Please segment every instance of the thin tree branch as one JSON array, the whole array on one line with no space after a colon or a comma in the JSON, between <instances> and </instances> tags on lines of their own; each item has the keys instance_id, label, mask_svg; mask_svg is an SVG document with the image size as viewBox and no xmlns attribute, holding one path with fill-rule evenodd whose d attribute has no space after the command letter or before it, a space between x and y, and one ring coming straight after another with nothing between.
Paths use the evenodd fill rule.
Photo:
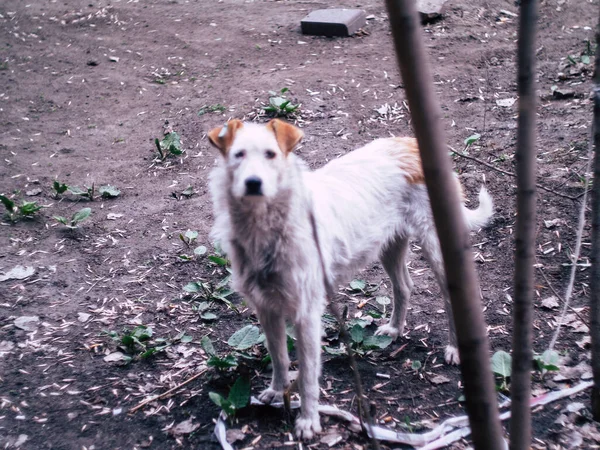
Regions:
<instances>
[{"instance_id":1,"label":"thin tree branch","mask_svg":"<svg viewBox=\"0 0 600 450\"><path fill-rule=\"evenodd\" d=\"M515 173L509 172L496 167L491 164L484 161L480 159L466 154L455 150L449 146L453 154L471 160L487 167L500 173L516 178L517 176ZM560 193L545 186L538 183L537 182L536 187L545 191L561 197L576 201L582 196L583 196L585 192L575 197Z\"/></svg>"},{"instance_id":2,"label":"thin tree branch","mask_svg":"<svg viewBox=\"0 0 600 450\"><path fill-rule=\"evenodd\" d=\"M531 394L531 363L533 359L532 339L533 297L536 224L536 150L535 146L536 132L535 54L535 45L537 18L537 0L522 0L520 5L517 58L519 111L517 135L517 144L515 154L517 178L517 212L515 246L514 291L511 389L510 450L528 450L531 445L531 412L529 406Z\"/></svg>"},{"instance_id":3,"label":"thin tree branch","mask_svg":"<svg viewBox=\"0 0 600 450\"><path fill-rule=\"evenodd\" d=\"M489 345L479 295L480 291L462 208L456 187L441 120L442 114L432 87L433 83L422 38L414 0L386 0L387 7L399 65L420 151L424 174L445 267L454 320L456 325L462 378L465 387L466 407L471 426L474 446L477 450L500 450L506 448L499 418L494 382L489 361Z\"/></svg>"}]
</instances>

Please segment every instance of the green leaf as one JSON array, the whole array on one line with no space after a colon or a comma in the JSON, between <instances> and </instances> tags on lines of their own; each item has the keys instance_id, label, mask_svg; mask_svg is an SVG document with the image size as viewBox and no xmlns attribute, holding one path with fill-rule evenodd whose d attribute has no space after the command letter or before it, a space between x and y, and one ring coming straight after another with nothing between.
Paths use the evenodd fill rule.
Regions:
<instances>
[{"instance_id":1,"label":"green leaf","mask_svg":"<svg viewBox=\"0 0 600 450\"><path fill-rule=\"evenodd\" d=\"M56 194L61 194L67 191L68 187L66 184L62 183L63 184L60 183L56 180L54 180L53 185L53 189L58 193Z\"/></svg>"},{"instance_id":2,"label":"green leaf","mask_svg":"<svg viewBox=\"0 0 600 450\"><path fill-rule=\"evenodd\" d=\"M201 340L200 342L201 346L208 356L216 356L216 352L212 342L208 336L204 336Z\"/></svg>"},{"instance_id":3,"label":"green leaf","mask_svg":"<svg viewBox=\"0 0 600 450\"><path fill-rule=\"evenodd\" d=\"M85 190L80 188L76 186L68 186L68 190L75 195L86 196L88 195L88 191L86 188Z\"/></svg>"},{"instance_id":4,"label":"green leaf","mask_svg":"<svg viewBox=\"0 0 600 450\"><path fill-rule=\"evenodd\" d=\"M344 345L340 345L340 347L336 348L325 346L323 347L326 353L337 356L342 355L346 353L346 351L343 346Z\"/></svg>"},{"instance_id":5,"label":"green leaf","mask_svg":"<svg viewBox=\"0 0 600 450\"><path fill-rule=\"evenodd\" d=\"M219 369L224 369L233 368L237 367L238 363L236 357L233 355L228 355L224 358L220 358L214 355L209 358L207 362L207 366L212 367Z\"/></svg>"},{"instance_id":6,"label":"green leaf","mask_svg":"<svg viewBox=\"0 0 600 450\"><path fill-rule=\"evenodd\" d=\"M416 371L420 370L422 366L422 363L418 360L413 360L411 366L412 369Z\"/></svg>"},{"instance_id":7,"label":"green leaf","mask_svg":"<svg viewBox=\"0 0 600 450\"><path fill-rule=\"evenodd\" d=\"M590 57L587 55L582 55L580 59L580 60L582 63L587 65L590 64Z\"/></svg>"},{"instance_id":8,"label":"green leaf","mask_svg":"<svg viewBox=\"0 0 600 450\"><path fill-rule=\"evenodd\" d=\"M9 212L13 212L15 208L15 204L12 200L7 197L3 195L0 195L0 202L2 202L2 203Z\"/></svg>"},{"instance_id":9,"label":"green leaf","mask_svg":"<svg viewBox=\"0 0 600 450\"><path fill-rule=\"evenodd\" d=\"M211 312L206 312L204 313L203 313L199 316L204 320L215 320L219 317L217 315Z\"/></svg>"},{"instance_id":10,"label":"green leaf","mask_svg":"<svg viewBox=\"0 0 600 450\"><path fill-rule=\"evenodd\" d=\"M229 345L237 350L245 350L249 348L258 343L259 335L260 334L259 330L256 326L252 325L248 325L237 331L229 338L228 343Z\"/></svg>"},{"instance_id":11,"label":"green leaf","mask_svg":"<svg viewBox=\"0 0 600 450\"><path fill-rule=\"evenodd\" d=\"M466 138L464 142L465 146L469 146L476 142L476 141L480 139L481 135L476 133Z\"/></svg>"},{"instance_id":12,"label":"green leaf","mask_svg":"<svg viewBox=\"0 0 600 450\"><path fill-rule=\"evenodd\" d=\"M167 151L175 155L180 155L184 152L181 148L181 143L179 134L174 132L167 133L159 144L160 148L165 154Z\"/></svg>"},{"instance_id":13,"label":"green leaf","mask_svg":"<svg viewBox=\"0 0 600 450\"><path fill-rule=\"evenodd\" d=\"M54 219L63 224L66 225L68 224L68 219L64 217L60 216L53 216Z\"/></svg>"},{"instance_id":14,"label":"green leaf","mask_svg":"<svg viewBox=\"0 0 600 450\"><path fill-rule=\"evenodd\" d=\"M184 236L184 237L188 239L189 243L190 242L194 240L197 239L198 235L198 232L190 230L187 230Z\"/></svg>"},{"instance_id":15,"label":"green leaf","mask_svg":"<svg viewBox=\"0 0 600 450\"><path fill-rule=\"evenodd\" d=\"M23 201L21 205L19 207L20 211L23 216L30 216L34 214L41 209L42 209L42 206L40 206L35 202L31 202Z\"/></svg>"},{"instance_id":16,"label":"green leaf","mask_svg":"<svg viewBox=\"0 0 600 450\"><path fill-rule=\"evenodd\" d=\"M225 405L230 406L230 402L221 395L217 393L213 392L209 392L209 398L218 406L223 409L227 409Z\"/></svg>"},{"instance_id":17,"label":"green leaf","mask_svg":"<svg viewBox=\"0 0 600 450\"><path fill-rule=\"evenodd\" d=\"M391 300L389 297L385 296L379 296L374 300L381 305L385 306L391 304Z\"/></svg>"},{"instance_id":18,"label":"green leaf","mask_svg":"<svg viewBox=\"0 0 600 450\"><path fill-rule=\"evenodd\" d=\"M195 190L194 190L193 186L189 185L185 190L181 192L181 195L188 197L190 197L195 194Z\"/></svg>"},{"instance_id":19,"label":"green leaf","mask_svg":"<svg viewBox=\"0 0 600 450\"><path fill-rule=\"evenodd\" d=\"M228 264L228 260L225 258L219 256L211 255L208 258L210 261L220 266L225 266Z\"/></svg>"},{"instance_id":20,"label":"green leaf","mask_svg":"<svg viewBox=\"0 0 600 450\"><path fill-rule=\"evenodd\" d=\"M153 334L153 330L149 327L142 325L138 325L140 326L135 327L130 334L132 337L136 338L140 341L142 341L147 340L151 338Z\"/></svg>"},{"instance_id":21,"label":"green leaf","mask_svg":"<svg viewBox=\"0 0 600 450\"><path fill-rule=\"evenodd\" d=\"M370 335L372 336L367 336L364 340L362 344L365 349L385 349L393 342L393 338L391 336L383 335Z\"/></svg>"},{"instance_id":22,"label":"green leaf","mask_svg":"<svg viewBox=\"0 0 600 450\"><path fill-rule=\"evenodd\" d=\"M114 198L119 196L121 192L119 189L113 186L109 185L105 185L100 187L98 192L99 192L103 199L104 198Z\"/></svg>"},{"instance_id":23,"label":"green leaf","mask_svg":"<svg viewBox=\"0 0 600 450\"><path fill-rule=\"evenodd\" d=\"M350 330L350 336L353 342L358 344L364 341L364 333L363 329L360 325L356 324Z\"/></svg>"},{"instance_id":24,"label":"green leaf","mask_svg":"<svg viewBox=\"0 0 600 450\"><path fill-rule=\"evenodd\" d=\"M88 207L80 210L73 214L72 218L71 220L72 224L77 224L89 218L89 217L91 213L92 209Z\"/></svg>"},{"instance_id":25,"label":"green leaf","mask_svg":"<svg viewBox=\"0 0 600 450\"><path fill-rule=\"evenodd\" d=\"M198 256L201 256L206 254L207 252L207 248L204 246L199 246L194 249L194 254Z\"/></svg>"},{"instance_id":26,"label":"green leaf","mask_svg":"<svg viewBox=\"0 0 600 450\"><path fill-rule=\"evenodd\" d=\"M185 291L189 293L196 293L201 291L201 285L197 282L190 282L184 286L183 289Z\"/></svg>"},{"instance_id":27,"label":"green leaf","mask_svg":"<svg viewBox=\"0 0 600 450\"><path fill-rule=\"evenodd\" d=\"M355 291L360 291L364 290L366 286L366 282L363 280L358 279L354 279L349 284L351 289Z\"/></svg>"},{"instance_id":28,"label":"green leaf","mask_svg":"<svg viewBox=\"0 0 600 450\"><path fill-rule=\"evenodd\" d=\"M229 393L228 400L235 409L238 410L243 408L248 405L250 398L251 388L249 378L244 376L240 376L236 381L232 387Z\"/></svg>"},{"instance_id":29,"label":"green leaf","mask_svg":"<svg viewBox=\"0 0 600 450\"><path fill-rule=\"evenodd\" d=\"M188 343L193 341L193 336L187 335L184 334L180 339L180 342L184 343Z\"/></svg>"},{"instance_id":30,"label":"green leaf","mask_svg":"<svg viewBox=\"0 0 600 450\"><path fill-rule=\"evenodd\" d=\"M547 350L541 355L535 355L534 359L538 366L540 370L543 369L549 371L556 371L560 370L559 368L560 358L558 352L551 350Z\"/></svg>"},{"instance_id":31,"label":"green leaf","mask_svg":"<svg viewBox=\"0 0 600 450\"><path fill-rule=\"evenodd\" d=\"M492 371L496 374L504 378L507 378L511 376L511 366L512 358L510 354L501 350L493 354L491 361L492 367Z\"/></svg>"},{"instance_id":32,"label":"green leaf","mask_svg":"<svg viewBox=\"0 0 600 450\"><path fill-rule=\"evenodd\" d=\"M280 94L284 94L289 91L289 88L285 87L281 89Z\"/></svg>"}]
</instances>

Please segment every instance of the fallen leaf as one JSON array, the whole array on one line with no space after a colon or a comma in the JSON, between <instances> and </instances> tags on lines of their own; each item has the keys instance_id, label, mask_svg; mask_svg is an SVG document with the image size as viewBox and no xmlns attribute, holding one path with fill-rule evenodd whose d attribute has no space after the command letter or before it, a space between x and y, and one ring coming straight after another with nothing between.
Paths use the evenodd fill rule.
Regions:
<instances>
[{"instance_id":1,"label":"fallen leaf","mask_svg":"<svg viewBox=\"0 0 600 450\"><path fill-rule=\"evenodd\" d=\"M0 281L12 280L13 279L21 280L27 278L35 273L35 269L32 267L28 267L17 265L3 275L0 275Z\"/></svg>"},{"instance_id":2,"label":"fallen leaf","mask_svg":"<svg viewBox=\"0 0 600 450\"><path fill-rule=\"evenodd\" d=\"M0 344L0 357L2 357L8 354L15 346L14 342L10 341L1 341Z\"/></svg>"},{"instance_id":3,"label":"fallen leaf","mask_svg":"<svg viewBox=\"0 0 600 450\"><path fill-rule=\"evenodd\" d=\"M88 321L91 316L91 314L85 313L80 312L79 314L78 312L78 319L79 321L84 323Z\"/></svg>"},{"instance_id":4,"label":"fallen leaf","mask_svg":"<svg viewBox=\"0 0 600 450\"><path fill-rule=\"evenodd\" d=\"M320 442L320 443L325 444L329 447L332 447L338 443L343 439L343 437L340 433L336 432L332 432L330 433L325 435L321 437Z\"/></svg>"},{"instance_id":5,"label":"fallen leaf","mask_svg":"<svg viewBox=\"0 0 600 450\"><path fill-rule=\"evenodd\" d=\"M244 440L246 436L242 430L240 429L230 429L226 431L226 438L228 443L233 444L236 442Z\"/></svg>"},{"instance_id":6,"label":"fallen leaf","mask_svg":"<svg viewBox=\"0 0 600 450\"><path fill-rule=\"evenodd\" d=\"M107 214L107 219L110 220L115 220L120 218L123 217L123 214L112 213L108 213L110 214Z\"/></svg>"},{"instance_id":7,"label":"fallen leaf","mask_svg":"<svg viewBox=\"0 0 600 450\"><path fill-rule=\"evenodd\" d=\"M504 107L509 107L513 106L516 101L516 98L510 98L506 99L502 99L496 100L496 104L499 106Z\"/></svg>"},{"instance_id":8,"label":"fallen leaf","mask_svg":"<svg viewBox=\"0 0 600 450\"><path fill-rule=\"evenodd\" d=\"M541 303L544 308L551 309L555 309L559 307L558 299L554 296L552 296L542 300Z\"/></svg>"},{"instance_id":9,"label":"fallen leaf","mask_svg":"<svg viewBox=\"0 0 600 450\"><path fill-rule=\"evenodd\" d=\"M430 380L431 382L432 383L436 385L442 384L450 382L450 379L442 375L437 375Z\"/></svg>"},{"instance_id":10,"label":"fallen leaf","mask_svg":"<svg viewBox=\"0 0 600 450\"><path fill-rule=\"evenodd\" d=\"M36 330L39 324L39 320L40 320L38 316L22 316L14 320L14 325L18 328L27 331L32 331Z\"/></svg>"},{"instance_id":11,"label":"fallen leaf","mask_svg":"<svg viewBox=\"0 0 600 450\"><path fill-rule=\"evenodd\" d=\"M170 430L169 430L171 434L175 436L179 436L192 433L194 431L199 428L200 424L192 424L193 417L190 418L180 423L175 426Z\"/></svg>"},{"instance_id":12,"label":"fallen leaf","mask_svg":"<svg viewBox=\"0 0 600 450\"><path fill-rule=\"evenodd\" d=\"M121 364L125 365L131 361L131 357L128 356L120 352L113 352L103 358L105 362L110 363L114 363Z\"/></svg>"}]
</instances>

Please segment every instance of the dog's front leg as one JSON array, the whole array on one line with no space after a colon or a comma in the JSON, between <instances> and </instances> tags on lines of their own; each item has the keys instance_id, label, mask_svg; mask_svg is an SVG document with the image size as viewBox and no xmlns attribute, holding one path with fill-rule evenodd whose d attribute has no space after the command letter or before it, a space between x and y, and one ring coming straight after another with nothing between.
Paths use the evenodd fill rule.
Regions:
<instances>
[{"instance_id":1,"label":"dog's front leg","mask_svg":"<svg viewBox=\"0 0 600 450\"><path fill-rule=\"evenodd\" d=\"M273 370L271 383L269 388L265 389L259 396L260 401L268 404L283 401L283 391L289 386L289 378L288 373L290 364L287 348L287 342L285 324L285 320L283 316L277 312L265 311L259 311L257 315L265 333L267 344L267 348L271 357Z\"/></svg>"},{"instance_id":2,"label":"dog's front leg","mask_svg":"<svg viewBox=\"0 0 600 450\"><path fill-rule=\"evenodd\" d=\"M320 308L314 308L307 317L302 317L296 323L297 345L297 351L299 362L299 385L301 397L301 413L296 421L295 428L297 437L301 439L310 439L322 430L318 411L319 389L319 380L321 368L321 319Z\"/></svg>"}]
</instances>

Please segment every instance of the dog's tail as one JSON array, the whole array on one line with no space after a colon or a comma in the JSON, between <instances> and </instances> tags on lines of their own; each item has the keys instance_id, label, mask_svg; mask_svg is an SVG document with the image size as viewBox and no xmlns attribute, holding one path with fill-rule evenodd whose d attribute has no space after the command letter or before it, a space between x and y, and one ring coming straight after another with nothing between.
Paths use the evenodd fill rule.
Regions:
<instances>
[{"instance_id":1,"label":"dog's tail","mask_svg":"<svg viewBox=\"0 0 600 450\"><path fill-rule=\"evenodd\" d=\"M475 230L486 225L493 214L493 201L487 190L482 186L479 193L479 207L476 209L470 209L463 207L464 214L466 222L470 230Z\"/></svg>"}]
</instances>

